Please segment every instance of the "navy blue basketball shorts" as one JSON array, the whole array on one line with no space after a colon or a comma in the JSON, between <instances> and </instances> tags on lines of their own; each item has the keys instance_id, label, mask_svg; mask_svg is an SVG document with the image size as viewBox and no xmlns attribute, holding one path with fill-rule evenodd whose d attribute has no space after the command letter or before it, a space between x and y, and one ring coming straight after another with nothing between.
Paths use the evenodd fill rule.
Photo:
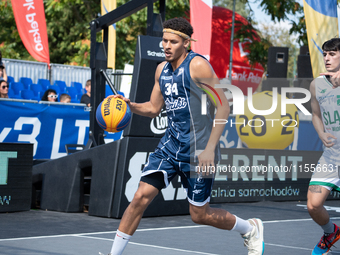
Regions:
<instances>
[{"instance_id":1,"label":"navy blue basketball shorts","mask_svg":"<svg viewBox=\"0 0 340 255\"><path fill-rule=\"evenodd\" d=\"M174 159L170 157L158 149L153 153L149 155L148 161L143 170L141 180L142 181L152 185L160 190L167 187L172 179L178 175L181 177L181 182L187 194L187 198L189 202L193 205L198 206L202 206L209 202L214 178L208 178L200 176L195 170L196 165L190 164L190 162L182 162Z\"/></svg>"}]
</instances>

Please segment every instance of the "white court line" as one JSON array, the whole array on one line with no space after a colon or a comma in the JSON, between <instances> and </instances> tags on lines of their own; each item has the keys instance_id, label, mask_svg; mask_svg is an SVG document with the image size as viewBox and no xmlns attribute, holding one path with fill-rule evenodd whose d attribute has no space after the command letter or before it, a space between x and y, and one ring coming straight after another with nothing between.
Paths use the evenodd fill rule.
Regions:
<instances>
[{"instance_id":1,"label":"white court line","mask_svg":"<svg viewBox=\"0 0 340 255\"><path fill-rule=\"evenodd\" d=\"M266 223L277 223L292 222L307 221L312 221L312 218L307 218L309 219L298 219L282 220L277 220L267 221L263 221L264 225ZM330 217L330 219L335 220L333 219L337 220L340 219L340 217Z\"/></svg>"},{"instance_id":2,"label":"white court line","mask_svg":"<svg viewBox=\"0 0 340 255\"><path fill-rule=\"evenodd\" d=\"M219 254L208 253L196 251L187 250L175 248L166 247L162 246L152 245L145 244L133 242L130 241L129 244L148 247L156 248L160 249L169 250L177 251L189 253L201 254L208 255L217 255ZM78 237L84 238L95 239L110 241L115 241L112 239L102 238L94 237L82 236L84 235Z\"/></svg>"},{"instance_id":3,"label":"white court line","mask_svg":"<svg viewBox=\"0 0 340 255\"><path fill-rule=\"evenodd\" d=\"M276 244L266 243L264 244L266 245L279 247L288 248L294 249L305 250L312 251L312 249L299 247L289 246Z\"/></svg>"},{"instance_id":4,"label":"white court line","mask_svg":"<svg viewBox=\"0 0 340 255\"><path fill-rule=\"evenodd\" d=\"M83 236L88 235L109 234L113 234L117 232L115 231L107 231L105 232L92 232L86 233L70 234L56 235L44 236L26 237L16 238L0 239L0 242L5 241L27 240L35 239L52 238L62 237ZM137 229L136 232L152 231L161 230L170 230L181 229L194 228L209 227L211 226L201 225L193 225L191 226L187 226L169 227L155 228L141 229ZM310 218L306 219L299 219L279 220L267 221L263 221L264 224L271 223L278 223L293 222L306 221L310 221L313 219ZM332 217L329 219L340 219L340 217Z\"/></svg>"}]
</instances>

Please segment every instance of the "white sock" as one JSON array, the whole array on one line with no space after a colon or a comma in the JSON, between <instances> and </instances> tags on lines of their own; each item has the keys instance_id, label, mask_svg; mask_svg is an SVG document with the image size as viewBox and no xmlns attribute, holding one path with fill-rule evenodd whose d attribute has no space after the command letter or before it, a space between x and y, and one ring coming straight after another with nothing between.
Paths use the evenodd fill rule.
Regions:
<instances>
[{"instance_id":1,"label":"white sock","mask_svg":"<svg viewBox=\"0 0 340 255\"><path fill-rule=\"evenodd\" d=\"M250 224L251 223L247 220L244 220L240 218L235 215L234 216L236 217L236 221L234 227L230 230L238 232L243 235L249 232L253 229L254 226Z\"/></svg>"},{"instance_id":2,"label":"white sock","mask_svg":"<svg viewBox=\"0 0 340 255\"><path fill-rule=\"evenodd\" d=\"M121 255L125 248L131 237L131 236L122 232L118 230L117 230L113 245L112 244L111 254L114 255Z\"/></svg>"}]
</instances>

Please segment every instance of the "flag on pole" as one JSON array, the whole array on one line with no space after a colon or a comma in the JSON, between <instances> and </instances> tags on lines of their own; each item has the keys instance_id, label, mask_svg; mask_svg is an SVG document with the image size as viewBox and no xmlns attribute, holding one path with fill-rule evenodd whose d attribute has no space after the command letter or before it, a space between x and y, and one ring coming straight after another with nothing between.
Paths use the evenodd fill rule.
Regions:
<instances>
[{"instance_id":1,"label":"flag on pole","mask_svg":"<svg viewBox=\"0 0 340 255\"><path fill-rule=\"evenodd\" d=\"M108 37L109 35L108 42L108 57L107 66L110 68L115 69L115 65L116 47L116 28L115 24L114 24L109 27L108 32ZM115 9L116 9L116 0L101 0L101 15L104 15Z\"/></svg>"},{"instance_id":2,"label":"flag on pole","mask_svg":"<svg viewBox=\"0 0 340 255\"><path fill-rule=\"evenodd\" d=\"M190 0L190 22L193 28L194 32L192 37L198 41L191 44L193 51L205 56L209 61L210 57L211 37L212 8L212 0Z\"/></svg>"},{"instance_id":3,"label":"flag on pole","mask_svg":"<svg viewBox=\"0 0 340 255\"><path fill-rule=\"evenodd\" d=\"M12 0L12 7L16 23L17 28L21 39L25 47L31 56L37 60L42 62L46 62L49 66L50 62L47 31L44 8L43 0Z\"/></svg>"},{"instance_id":4,"label":"flag on pole","mask_svg":"<svg viewBox=\"0 0 340 255\"><path fill-rule=\"evenodd\" d=\"M304 0L303 4L304 8L305 17L307 32L308 42L312 68L314 78L318 77L320 73L327 71L324 66L322 46L324 42L335 37L338 37L338 29L337 6L337 0Z\"/></svg>"}]
</instances>

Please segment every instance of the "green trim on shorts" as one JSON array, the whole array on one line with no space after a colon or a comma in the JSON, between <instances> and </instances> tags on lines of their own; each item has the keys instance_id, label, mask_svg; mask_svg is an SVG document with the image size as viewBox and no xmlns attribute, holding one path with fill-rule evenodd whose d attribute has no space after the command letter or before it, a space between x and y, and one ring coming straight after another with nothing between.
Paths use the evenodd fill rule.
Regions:
<instances>
[{"instance_id":1,"label":"green trim on shorts","mask_svg":"<svg viewBox=\"0 0 340 255\"><path fill-rule=\"evenodd\" d=\"M330 187L339 192L340 192L340 187L339 187L334 184L325 182L315 181L311 181L309 184L309 186L313 185L326 186Z\"/></svg>"}]
</instances>

